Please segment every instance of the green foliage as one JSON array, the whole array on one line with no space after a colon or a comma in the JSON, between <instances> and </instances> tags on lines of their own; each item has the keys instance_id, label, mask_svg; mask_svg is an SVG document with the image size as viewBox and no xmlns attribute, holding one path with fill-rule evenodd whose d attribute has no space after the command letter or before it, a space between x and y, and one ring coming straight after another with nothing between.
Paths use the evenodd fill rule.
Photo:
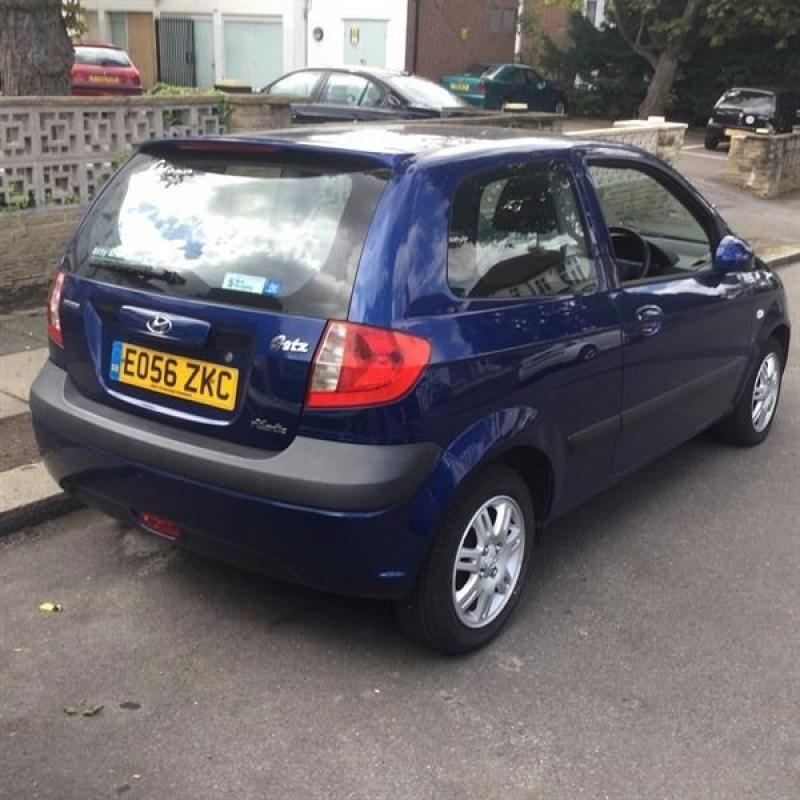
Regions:
<instances>
[{"instance_id":1,"label":"green foliage","mask_svg":"<svg viewBox=\"0 0 800 800\"><path fill-rule=\"evenodd\" d=\"M682 65L674 87L670 110L671 117L697 125L704 125L714 104L727 88L744 85L796 89L800 88L800 59L796 58L800 50L800 34L785 39L786 45L777 49L775 39L763 34L754 34L725 40L717 46L700 46L689 60Z\"/></svg>"},{"instance_id":2,"label":"green foliage","mask_svg":"<svg viewBox=\"0 0 800 800\"><path fill-rule=\"evenodd\" d=\"M644 95L650 70L626 45L616 27L607 25L598 30L580 13L572 13L569 19L569 36L573 46L566 51L559 50L550 39L546 39L539 64L542 70L565 88L569 96L569 107L571 115L616 119L633 117ZM575 86L577 76L579 87Z\"/></svg>"},{"instance_id":3,"label":"green foliage","mask_svg":"<svg viewBox=\"0 0 800 800\"><path fill-rule=\"evenodd\" d=\"M231 107L227 95L222 92L201 88L180 86L163 83L157 83L146 93L151 96L172 97L190 97L199 96L213 98L217 100L215 111L222 124L226 125L231 113ZM164 128L168 128L181 123L180 111L167 109L162 112Z\"/></svg>"},{"instance_id":4,"label":"green foliage","mask_svg":"<svg viewBox=\"0 0 800 800\"><path fill-rule=\"evenodd\" d=\"M85 11L80 0L62 0L62 12L68 34L72 37L78 37L88 30L85 20Z\"/></svg>"},{"instance_id":5,"label":"green foliage","mask_svg":"<svg viewBox=\"0 0 800 800\"><path fill-rule=\"evenodd\" d=\"M164 83L157 83L146 93L151 96L174 96L178 97L185 96L196 96L201 95L205 96L218 94L212 90L186 86L181 86Z\"/></svg>"},{"instance_id":6,"label":"green foliage","mask_svg":"<svg viewBox=\"0 0 800 800\"><path fill-rule=\"evenodd\" d=\"M752 31L758 31L771 38L771 45L780 49L793 50L796 54L797 40L800 36L800 11L797 0L708 0L707 19L712 28L710 37L713 44L719 44Z\"/></svg>"},{"instance_id":7,"label":"green foliage","mask_svg":"<svg viewBox=\"0 0 800 800\"><path fill-rule=\"evenodd\" d=\"M755 85L792 88L800 88L800 34L781 36L782 46L777 48L778 36L758 29L748 30L736 36L720 36L718 30L704 27L691 54L682 61L668 100L667 111L670 118L701 126L705 123L714 104L726 89L736 85ZM627 46L618 29L612 24L597 30L580 14L572 14L569 23L570 40L575 44L566 53L547 40L539 64L546 73L559 81L570 94L570 111L572 115L612 119L632 117L645 95L652 68ZM580 87L570 89L577 75Z\"/></svg>"}]
</instances>

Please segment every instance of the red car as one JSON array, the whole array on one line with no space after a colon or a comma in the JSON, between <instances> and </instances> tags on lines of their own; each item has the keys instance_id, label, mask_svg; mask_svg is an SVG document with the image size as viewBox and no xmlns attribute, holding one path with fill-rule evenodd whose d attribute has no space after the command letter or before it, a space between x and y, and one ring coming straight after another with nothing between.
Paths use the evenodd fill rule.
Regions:
<instances>
[{"instance_id":1,"label":"red car","mask_svg":"<svg viewBox=\"0 0 800 800\"><path fill-rule=\"evenodd\" d=\"M140 73L124 50L111 44L93 43L74 43L74 61L71 71L71 94L83 96L104 95L137 95L142 93Z\"/></svg>"}]
</instances>

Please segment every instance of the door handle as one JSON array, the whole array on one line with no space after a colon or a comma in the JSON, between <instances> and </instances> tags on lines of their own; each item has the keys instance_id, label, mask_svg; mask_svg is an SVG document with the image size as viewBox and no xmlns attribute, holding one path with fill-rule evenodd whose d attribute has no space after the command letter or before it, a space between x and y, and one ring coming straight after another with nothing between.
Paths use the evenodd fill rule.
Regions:
<instances>
[{"instance_id":1,"label":"door handle","mask_svg":"<svg viewBox=\"0 0 800 800\"><path fill-rule=\"evenodd\" d=\"M658 305L646 305L637 309L636 316L639 332L644 336L651 336L660 332L663 322L663 311Z\"/></svg>"}]
</instances>

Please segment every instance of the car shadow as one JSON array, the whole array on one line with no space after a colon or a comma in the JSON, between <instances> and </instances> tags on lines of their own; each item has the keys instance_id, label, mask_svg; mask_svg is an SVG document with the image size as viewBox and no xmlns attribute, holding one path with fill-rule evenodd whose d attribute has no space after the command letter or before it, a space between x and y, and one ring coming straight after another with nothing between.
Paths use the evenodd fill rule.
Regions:
<instances>
[{"instance_id":1,"label":"car shadow","mask_svg":"<svg viewBox=\"0 0 800 800\"><path fill-rule=\"evenodd\" d=\"M381 659L405 663L422 660L439 661L445 658L409 642L396 623L391 602L334 595L265 577L182 550L169 567L169 578L185 596L213 597L214 616L226 624L234 624L247 630L249 636L264 636L272 647L305 645L327 650L333 647L347 651L382 653ZM657 508L683 486L705 478L714 465L731 457L731 450L718 445L707 436L700 436L637 472L554 522L544 530L537 544L530 580L511 627L527 626L562 577L579 569L591 573L586 566L608 549L629 543L632 548Z\"/></svg>"}]
</instances>

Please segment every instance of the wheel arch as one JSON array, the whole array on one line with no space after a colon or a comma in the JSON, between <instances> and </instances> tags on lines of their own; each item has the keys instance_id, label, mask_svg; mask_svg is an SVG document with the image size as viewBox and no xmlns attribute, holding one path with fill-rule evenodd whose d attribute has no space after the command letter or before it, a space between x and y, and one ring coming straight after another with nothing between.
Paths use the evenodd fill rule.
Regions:
<instances>
[{"instance_id":1,"label":"wheel arch","mask_svg":"<svg viewBox=\"0 0 800 800\"><path fill-rule=\"evenodd\" d=\"M492 464L499 463L505 464L516 471L524 481L531 495L538 525L546 519L552 506L555 484L555 478L553 465L549 457L541 450L536 447L528 445L522 445L513 447L500 453L480 466L483 470Z\"/></svg>"},{"instance_id":2,"label":"wheel arch","mask_svg":"<svg viewBox=\"0 0 800 800\"><path fill-rule=\"evenodd\" d=\"M783 358L783 366L785 367L788 360L789 351L791 336L789 326L784 323L780 323L772 329L766 339L775 338L781 346Z\"/></svg>"}]
</instances>

